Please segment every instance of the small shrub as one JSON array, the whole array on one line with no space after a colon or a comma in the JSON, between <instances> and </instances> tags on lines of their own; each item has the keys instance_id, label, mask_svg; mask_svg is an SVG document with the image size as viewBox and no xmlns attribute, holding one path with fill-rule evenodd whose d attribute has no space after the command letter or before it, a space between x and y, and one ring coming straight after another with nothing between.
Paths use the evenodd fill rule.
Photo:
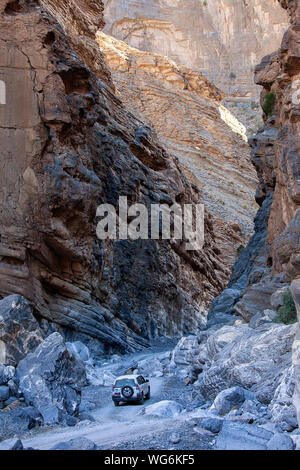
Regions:
<instances>
[{"instance_id":1,"label":"small shrub","mask_svg":"<svg viewBox=\"0 0 300 470\"><path fill-rule=\"evenodd\" d=\"M297 322L297 313L296 308L290 289L287 289L283 294L283 305L279 310L277 315L274 319L274 322L279 323L283 323L288 325Z\"/></svg>"},{"instance_id":2,"label":"small shrub","mask_svg":"<svg viewBox=\"0 0 300 470\"><path fill-rule=\"evenodd\" d=\"M203 6L207 6L207 1L205 0L203 2Z\"/></svg>"},{"instance_id":3,"label":"small shrub","mask_svg":"<svg viewBox=\"0 0 300 470\"><path fill-rule=\"evenodd\" d=\"M272 116L275 103L276 99L276 95L273 93L268 93L265 98L265 101L263 105L263 109L266 115L270 117L271 116Z\"/></svg>"},{"instance_id":4,"label":"small shrub","mask_svg":"<svg viewBox=\"0 0 300 470\"><path fill-rule=\"evenodd\" d=\"M244 250L246 248L242 245L241 245L237 248L237 252L238 256L240 256Z\"/></svg>"}]
</instances>

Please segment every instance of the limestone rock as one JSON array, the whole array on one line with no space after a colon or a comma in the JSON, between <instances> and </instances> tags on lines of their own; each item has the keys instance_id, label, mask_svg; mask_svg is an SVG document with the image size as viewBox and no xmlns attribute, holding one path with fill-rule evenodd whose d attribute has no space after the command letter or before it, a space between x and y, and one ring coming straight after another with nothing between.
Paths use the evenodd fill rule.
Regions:
<instances>
[{"instance_id":1,"label":"limestone rock","mask_svg":"<svg viewBox=\"0 0 300 470\"><path fill-rule=\"evenodd\" d=\"M253 393L260 402L268 405L272 402L270 409L276 423L276 415L284 421L286 416L287 422L293 423L293 409L290 405L293 388L289 381L288 377L284 377L285 372L291 367L292 359L292 347L298 325L284 325L272 323L265 323L254 329L245 324L234 326L225 326L217 329L213 327L202 333L198 337L182 339L174 350L172 357L173 367L171 371L180 375L182 371L191 375L193 371L198 374L198 379L194 381L195 390L199 391L208 401L213 401L221 391L235 387L241 387ZM287 400L285 407L283 400L285 396ZM247 396L242 402L249 398Z\"/></svg>"},{"instance_id":2,"label":"limestone rock","mask_svg":"<svg viewBox=\"0 0 300 470\"><path fill-rule=\"evenodd\" d=\"M217 434L219 433L221 429L223 424L223 420L219 418L205 418L199 422L200 426L209 431L215 434Z\"/></svg>"},{"instance_id":3,"label":"limestone rock","mask_svg":"<svg viewBox=\"0 0 300 470\"><path fill-rule=\"evenodd\" d=\"M92 441L84 437L79 437L71 440L70 441L62 442L54 446L51 450L75 451L82 450L80 451L95 450L100 450L100 448Z\"/></svg>"},{"instance_id":4,"label":"limestone rock","mask_svg":"<svg viewBox=\"0 0 300 470\"><path fill-rule=\"evenodd\" d=\"M238 409L244 403L246 399L251 399L249 398L255 399L255 395L247 391L240 387L232 387L232 388L224 390L218 394L214 401L213 406L216 410L221 416L229 413L233 408Z\"/></svg>"},{"instance_id":5,"label":"limestone rock","mask_svg":"<svg viewBox=\"0 0 300 470\"><path fill-rule=\"evenodd\" d=\"M153 52L170 57L178 63L203 71L210 80L217 85L229 95L234 95L246 97L257 94L252 81L252 66L259 61L261 57L271 52L279 46L283 34L288 24L287 16L278 3L272 0L251 0L243 3L238 0L227 2L219 0L205 2L180 0L168 1L142 0L138 2L134 0L105 0L105 32L119 39L126 41L130 45L144 51Z\"/></svg>"},{"instance_id":6,"label":"limestone rock","mask_svg":"<svg viewBox=\"0 0 300 470\"><path fill-rule=\"evenodd\" d=\"M266 328L264 325L254 330L250 328L243 329L239 336L232 342L223 347L219 353L215 354L211 362L201 376L201 385L200 390L203 395L208 398L214 398L220 391L233 386L240 386L255 393L258 399L264 403L270 403L273 398L274 393L279 383L282 372L291 365L291 351L296 329L296 325L289 326L271 325L267 324ZM239 331L241 327L235 327Z\"/></svg>"},{"instance_id":7,"label":"limestone rock","mask_svg":"<svg viewBox=\"0 0 300 470\"><path fill-rule=\"evenodd\" d=\"M280 277L277 279L269 275L269 276L262 278L259 283L253 284L246 288L243 294L242 298L239 302L234 305L233 312L237 315L239 315L245 319L243 320L249 321L256 315L265 311L263 310L271 310L272 306L272 296L279 288L286 289L288 286Z\"/></svg>"},{"instance_id":8,"label":"limestone rock","mask_svg":"<svg viewBox=\"0 0 300 470\"><path fill-rule=\"evenodd\" d=\"M10 295L0 301L0 363L8 364L14 366L30 352L34 350L43 339L41 330L37 321L33 315L32 307L28 301L23 297L19 295ZM4 379L3 374L11 376L12 370L6 368L1 375L0 380L3 384Z\"/></svg>"},{"instance_id":9,"label":"limestone rock","mask_svg":"<svg viewBox=\"0 0 300 470\"><path fill-rule=\"evenodd\" d=\"M81 387L86 384L86 376L83 362L69 355L68 351L61 335L57 333L53 333L42 342L34 352L27 355L19 364L17 368L17 375L20 382L19 389L23 394L28 405L32 405L42 416L45 424L51 424L56 423L62 420L66 414L71 415L77 415L81 397Z\"/></svg>"},{"instance_id":10,"label":"limestone rock","mask_svg":"<svg viewBox=\"0 0 300 470\"><path fill-rule=\"evenodd\" d=\"M9 411L0 411L0 420L1 438L8 438L12 437L16 435L21 435L36 427L40 426L43 422L40 414L32 407L19 407Z\"/></svg>"},{"instance_id":11,"label":"limestone rock","mask_svg":"<svg viewBox=\"0 0 300 470\"><path fill-rule=\"evenodd\" d=\"M11 379L15 376L15 367L11 366L6 366L6 367L1 364L0 365L0 385L4 385L8 384Z\"/></svg>"},{"instance_id":12,"label":"limestone rock","mask_svg":"<svg viewBox=\"0 0 300 470\"><path fill-rule=\"evenodd\" d=\"M289 436L285 434L281 434L277 433L271 438L267 445L267 449L270 450L294 450L294 444L293 440Z\"/></svg>"},{"instance_id":13,"label":"limestone rock","mask_svg":"<svg viewBox=\"0 0 300 470\"><path fill-rule=\"evenodd\" d=\"M278 386L275 391L274 396L268 408L269 412L271 416L272 422L277 423L283 431L291 431L297 427L297 419L296 412L293 401L293 397L295 390L295 378L294 367L293 365L288 369L282 373L282 377Z\"/></svg>"},{"instance_id":14,"label":"limestone rock","mask_svg":"<svg viewBox=\"0 0 300 470\"><path fill-rule=\"evenodd\" d=\"M182 406L178 403L174 401L169 400L165 400L153 404L146 407L144 411L144 414L148 416L155 416L159 418L172 418L178 415L182 410Z\"/></svg>"},{"instance_id":15,"label":"limestone rock","mask_svg":"<svg viewBox=\"0 0 300 470\"><path fill-rule=\"evenodd\" d=\"M73 343L66 343L66 346L70 354L75 356L76 358L77 359L84 362L88 362L90 359L90 355L89 350L86 345L79 341L77 341Z\"/></svg>"},{"instance_id":16,"label":"limestone rock","mask_svg":"<svg viewBox=\"0 0 300 470\"><path fill-rule=\"evenodd\" d=\"M273 438L273 433L257 426L244 423L237 423L229 421L224 421L221 431L217 437L215 447L216 450L267 450L268 442Z\"/></svg>"}]
</instances>

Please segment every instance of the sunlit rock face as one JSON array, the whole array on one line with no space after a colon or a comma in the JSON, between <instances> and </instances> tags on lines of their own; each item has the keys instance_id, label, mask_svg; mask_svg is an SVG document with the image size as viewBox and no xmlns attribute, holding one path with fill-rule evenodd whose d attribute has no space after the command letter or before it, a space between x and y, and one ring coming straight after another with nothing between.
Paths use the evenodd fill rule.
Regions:
<instances>
[{"instance_id":1,"label":"sunlit rock face","mask_svg":"<svg viewBox=\"0 0 300 470\"><path fill-rule=\"evenodd\" d=\"M276 0L133 0L104 0L106 25L104 31L136 48L165 55L179 63L201 71L227 94L242 97L258 97L258 91L253 82L253 69L262 57L279 47L282 36L287 27L288 21L287 15Z\"/></svg>"},{"instance_id":2,"label":"sunlit rock face","mask_svg":"<svg viewBox=\"0 0 300 470\"><path fill-rule=\"evenodd\" d=\"M130 47L124 42L98 31L96 37L100 48L111 70L116 91L128 109L154 128L166 148L176 156L187 178L200 189L202 199L207 209L218 219L215 223L216 232L222 241L221 245L224 249L222 255L231 265L237 256L237 248L242 244L246 244L249 236L253 230L253 221L257 208L254 197L257 181L256 172L250 161L249 149L243 125L221 104L224 94L201 73L177 64L167 57ZM242 228L243 235L239 232L238 225ZM234 223L236 230L231 230Z\"/></svg>"}]
</instances>

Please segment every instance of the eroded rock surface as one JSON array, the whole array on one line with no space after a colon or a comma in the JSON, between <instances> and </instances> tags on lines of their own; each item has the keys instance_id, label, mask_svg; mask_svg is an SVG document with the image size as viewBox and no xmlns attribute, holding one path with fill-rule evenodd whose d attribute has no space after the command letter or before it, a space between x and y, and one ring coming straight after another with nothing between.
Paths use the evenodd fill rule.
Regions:
<instances>
[{"instance_id":1,"label":"eroded rock surface","mask_svg":"<svg viewBox=\"0 0 300 470\"><path fill-rule=\"evenodd\" d=\"M24 358L28 353L33 351L39 344L43 338L42 332L38 323L34 316L32 307L28 301L23 297L19 295L11 295L0 301L0 364L4 364L12 366L16 366L20 360Z\"/></svg>"},{"instance_id":2,"label":"eroded rock surface","mask_svg":"<svg viewBox=\"0 0 300 470\"><path fill-rule=\"evenodd\" d=\"M27 404L33 406L42 415L44 424L54 424L63 420L66 415L77 416L81 399L81 389L86 383L86 373L84 363L75 357L70 355L63 340L62 336L57 333L53 333L44 340L33 353L31 353L21 360L16 370L19 381L19 390L24 396Z\"/></svg>"},{"instance_id":3,"label":"eroded rock surface","mask_svg":"<svg viewBox=\"0 0 300 470\"><path fill-rule=\"evenodd\" d=\"M257 182L256 173L250 162L244 127L221 103L224 94L211 83L199 72L186 67L180 66L167 57L135 49L98 30L97 41L112 71L112 75L118 95L130 110L154 129L167 149L177 157L186 177L200 189L201 197L207 208L217 219L214 223L222 251L222 258L229 261L230 266L235 261L238 247L247 243L249 235L253 233L253 219L257 209L254 199L254 195Z\"/></svg>"},{"instance_id":4,"label":"eroded rock surface","mask_svg":"<svg viewBox=\"0 0 300 470\"><path fill-rule=\"evenodd\" d=\"M287 16L276 0L252 0L245 2L237 0L229 2L222 0L211 1L185 0L163 0L159 2L152 0L104 0L105 10L105 32L119 39L123 40L132 46L142 50L168 56L176 62L204 72L207 77L229 95L246 96L258 93L253 84L252 75L255 64L265 55L273 51L280 44L281 38L288 24Z\"/></svg>"},{"instance_id":5,"label":"eroded rock surface","mask_svg":"<svg viewBox=\"0 0 300 470\"><path fill-rule=\"evenodd\" d=\"M94 37L96 28L102 26L102 3L92 1L86 2L18 1L0 0L0 75L6 86L6 104L0 104L0 147L2 167L0 179L0 228L1 238L0 295L4 297L13 293L21 294L34 304L37 314L49 322L49 332L53 323L70 332L74 331L96 339L108 349L130 350L146 345L149 338L161 334L176 335L195 331L203 320L207 306L213 297L223 289L229 273L221 257L211 217L206 215L206 242L202 252L185 252L182 243L147 241L100 242L96 236L96 208L101 203L117 204L119 195L128 196L128 202L159 203L200 203L199 193L183 176L175 159L160 145L151 129L130 114L114 94L110 74Z\"/></svg>"}]
</instances>

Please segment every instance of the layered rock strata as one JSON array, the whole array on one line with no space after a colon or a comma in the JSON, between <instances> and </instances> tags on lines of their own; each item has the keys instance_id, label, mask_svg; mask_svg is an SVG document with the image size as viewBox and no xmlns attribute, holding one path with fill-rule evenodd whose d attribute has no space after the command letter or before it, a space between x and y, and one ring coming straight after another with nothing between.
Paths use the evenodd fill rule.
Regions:
<instances>
[{"instance_id":1,"label":"layered rock strata","mask_svg":"<svg viewBox=\"0 0 300 470\"><path fill-rule=\"evenodd\" d=\"M262 57L270 53L280 45L281 38L288 25L287 15L276 0L250 0L246 1L234 0L229 2L222 0L207 1L191 0L138 0L104 0L106 25L104 31L138 49L167 56L179 64L201 71L228 95L247 98L257 97L259 92L253 82L252 74L255 66Z\"/></svg>"},{"instance_id":2,"label":"layered rock strata","mask_svg":"<svg viewBox=\"0 0 300 470\"><path fill-rule=\"evenodd\" d=\"M182 174L175 159L159 143L150 128L130 113L115 96L109 70L94 38L96 29L103 25L101 1L54 1L0 0L0 79L5 92L0 109L0 151L1 155L0 198L0 295L20 294L32 303L37 318L43 318L42 327L47 331L48 326L57 325L71 336L76 333L94 338L108 349L130 350L147 344L147 339L160 334L176 335L195 330L203 320L206 307L214 296L222 290L228 276L228 269L222 260L211 216L205 213L205 244L203 250L186 252L182 242L136 241L99 241L96 235L96 208L101 202L117 206L119 196L128 196L128 203L143 202L148 206L152 203L200 203L199 193Z\"/></svg>"},{"instance_id":3,"label":"layered rock strata","mask_svg":"<svg viewBox=\"0 0 300 470\"><path fill-rule=\"evenodd\" d=\"M228 227L228 240L233 239L234 259L238 246L247 242L247 237L253 232L253 220L257 207L254 200L254 195L257 179L249 158L249 149L244 127L221 103L224 95L200 73L186 67L180 66L168 58L156 54L143 52L128 46L125 42L117 40L98 30L97 41L112 71L112 76L118 95L130 110L149 125L154 128L166 148L176 156L188 179L197 185L201 191L201 198L208 210ZM233 223L241 225L244 235L240 241L235 241L230 228Z\"/></svg>"}]
</instances>

